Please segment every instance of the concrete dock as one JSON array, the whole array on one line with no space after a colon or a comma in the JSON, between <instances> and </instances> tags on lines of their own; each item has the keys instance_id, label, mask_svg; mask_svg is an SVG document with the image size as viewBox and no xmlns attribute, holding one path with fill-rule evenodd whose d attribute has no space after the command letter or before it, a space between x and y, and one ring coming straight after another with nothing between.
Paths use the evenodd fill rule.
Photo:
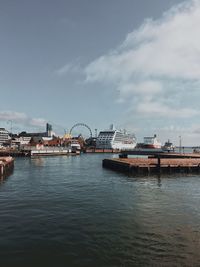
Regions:
<instances>
[{"instance_id":1,"label":"concrete dock","mask_svg":"<svg viewBox=\"0 0 200 267\"><path fill-rule=\"evenodd\" d=\"M170 174L177 173L200 173L200 158L121 158L119 159L104 159L103 162L103 167L106 168L116 171L132 175L141 175L158 174L162 174L166 173Z\"/></svg>"},{"instance_id":2,"label":"concrete dock","mask_svg":"<svg viewBox=\"0 0 200 267\"><path fill-rule=\"evenodd\" d=\"M12 173L14 166L14 159L11 157L0 157L0 177L1 179L7 176Z\"/></svg>"}]
</instances>

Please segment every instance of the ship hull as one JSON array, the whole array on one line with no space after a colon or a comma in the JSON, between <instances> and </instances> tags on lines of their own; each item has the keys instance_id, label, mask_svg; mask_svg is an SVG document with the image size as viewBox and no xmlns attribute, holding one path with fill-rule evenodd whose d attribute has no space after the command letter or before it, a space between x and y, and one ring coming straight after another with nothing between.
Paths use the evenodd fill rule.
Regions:
<instances>
[{"instance_id":1,"label":"ship hull","mask_svg":"<svg viewBox=\"0 0 200 267\"><path fill-rule=\"evenodd\" d=\"M161 145L149 144L147 145L143 145L142 148L153 149L160 149L161 147Z\"/></svg>"}]
</instances>

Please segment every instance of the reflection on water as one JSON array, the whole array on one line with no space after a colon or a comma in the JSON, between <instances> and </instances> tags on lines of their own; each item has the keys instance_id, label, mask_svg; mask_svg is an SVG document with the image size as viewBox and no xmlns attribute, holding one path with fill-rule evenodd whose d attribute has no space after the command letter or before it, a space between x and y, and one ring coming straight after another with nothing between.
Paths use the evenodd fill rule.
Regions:
<instances>
[{"instance_id":1,"label":"reflection on water","mask_svg":"<svg viewBox=\"0 0 200 267\"><path fill-rule=\"evenodd\" d=\"M35 166L39 166L37 167L42 166L43 166L45 162L44 158L40 156L36 157L31 158L31 159L32 164L35 164Z\"/></svg>"},{"instance_id":2,"label":"reflection on water","mask_svg":"<svg viewBox=\"0 0 200 267\"><path fill-rule=\"evenodd\" d=\"M7 174L2 176L1 174L0 177L0 186L5 183L9 176L13 174L13 167Z\"/></svg>"},{"instance_id":3,"label":"reflection on water","mask_svg":"<svg viewBox=\"0 0 200 267\"><path fill-rule=\"evenodd\" d=\"M98 266L200 266L200 227L199 223L200 219L200 177L191 175L167 176L160 178L156 176L148 177L130 177L107 170L102 168L102 158L115 155L82 155L78 157L61 157L25 159L16 159L14 172L0 188L0 230L1 234L0 243L0 266Z\"/></svg>"}]
</instances>

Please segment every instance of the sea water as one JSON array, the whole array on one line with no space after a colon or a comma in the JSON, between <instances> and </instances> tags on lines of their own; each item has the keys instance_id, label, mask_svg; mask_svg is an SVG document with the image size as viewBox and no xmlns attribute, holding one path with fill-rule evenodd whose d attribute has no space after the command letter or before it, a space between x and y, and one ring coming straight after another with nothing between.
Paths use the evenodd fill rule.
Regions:
<instances>
[{"instance_id":1,"label":"sea water","mask_svg":"<svg viewBox=\"0 0 200 267\"><path fill-rule=\"evenodd\" d=\"M11 267L54 266L58 267L75 266L184 266L200 266L200 175L177 175L160 177L154 176L133 178L119 173L102 168L102 159L113 157L113 154L83 154L79 156L24 158L16 159L13 174L0 183L0 267Z\"/></svg>"}]
</instances>

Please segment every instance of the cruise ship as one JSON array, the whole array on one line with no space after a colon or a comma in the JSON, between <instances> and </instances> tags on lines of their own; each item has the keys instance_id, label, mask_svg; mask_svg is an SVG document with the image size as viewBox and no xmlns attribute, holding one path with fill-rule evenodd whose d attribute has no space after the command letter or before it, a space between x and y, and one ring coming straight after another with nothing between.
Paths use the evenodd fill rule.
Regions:
<instances>
[{"instance_id":1,"label":"cruise ship","mask_svg":"<svg viewBox=\"0 0 200 267\"><path fill-rule=\"evenodd\" d=\"M109 130L101 131L100 132L97 138L96 144L96 148L103 149L109 149L126 150L130 150L135 148L136 144L136 139L134 134L129 134L124 130L116 130L112 124Z\"/></svg>"}]
</instances>

